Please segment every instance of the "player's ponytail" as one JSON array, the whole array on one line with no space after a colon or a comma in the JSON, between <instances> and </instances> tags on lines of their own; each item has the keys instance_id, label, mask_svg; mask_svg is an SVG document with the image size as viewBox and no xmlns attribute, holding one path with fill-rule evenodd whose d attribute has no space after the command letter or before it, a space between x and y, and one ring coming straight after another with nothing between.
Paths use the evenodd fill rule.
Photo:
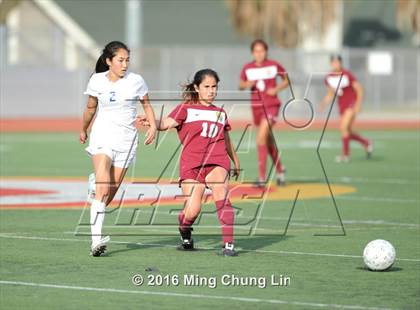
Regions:
<instances>
[{"instance_id":1,"label":"player's ponytail","mask_svg":"<svg viewBox=\"0 0 420 310\"><path fill-rule=\"evenodd\" d=\"M183 86L183 90L182 97L184 101L189 102L197 102L199 98L198 99L198 94L195 89L194 86L194 82L192 82L184 85Z\"/></svg>"},{"instance_id":2,"label":"player's ponytail","mask_svg":"<svg viewBox=\"0 0 420 310\"><path fill-rule=\"evenodd\" d=\"M96 63L95 69L95 73L99 73L104 72L109 70L109 67L106 61L107 59L112 60L112 59L116 54L119 49L123 49L127 51L129 53L130 51L127 46L123 43L119 41L113 41L109 43L108 43L103 50L101 55L98 59Z\"/></svg>"},{"instance_id":3,"label":"player's ponytail","mask_svg":"<svg viewBox=\"0 0 420 310\"><path fill-rule=\"evenodd\" d=\"M105 59L104 54L101 54L101 55L98 59L96 63L95 69L95 73L99 73L107 71L109 68L109 67L106 62L106 57Z\"/></svg>"},{"instance_id":4,"label":"player's ponytail","mask_svg":"<svg viewBox=\"0 0 420 310\"><path fill-rule=\"evenodd\" d=\"M197 91L195 90L195 86L199 86L202 82L206 76L210 76L214 78L218 84L220 80L218 75L217 72L211 69L202 69L195 73L194 77L192 82L188 83L186 83L183 87L182 97L184 101L189 102L195 103L199 101L199 95Z\"/></svg>"}]
</instances>

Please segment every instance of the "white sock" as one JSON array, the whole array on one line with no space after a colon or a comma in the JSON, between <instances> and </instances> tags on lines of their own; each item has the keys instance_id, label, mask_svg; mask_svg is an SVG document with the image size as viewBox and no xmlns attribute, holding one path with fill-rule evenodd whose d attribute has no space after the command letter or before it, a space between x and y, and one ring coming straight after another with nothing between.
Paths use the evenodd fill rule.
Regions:
<instances>
[{"instance_id":1,"label":"white sock","mask_svg":"<svg viewBox=\"0 0 420 310\"><path fill-rule=\"evenodd\" d=\"M88 186L89 188L89 192L94 193L95 193L96 189L96 180L94 172L93 174L92 172L89 176Z\"/></svg>"},{"instance_id":2,"label":"white sock","mask_svg":"<svg viewBox=\"0 0 420 310\"><path fill-rule=\"evenodd\" d=\"M92 203L93 199L95 199L96 185L96 181L94 172L89 175L88 182L88 194L87 201L88 203Z\"/></svg>"},{"instance_id":3,"label":"white sock","mask_svg":"<svg viewBox=\"0 0 420 310\"><path fill-rule=\"evenodd\" d=\"M91 235L92 240L92 244L94 245L98 244L101 238L102 225L103 225L105 214L105 203L102 202L95 199L92 202L90 212Z\"/></svg>"}]
</instances>

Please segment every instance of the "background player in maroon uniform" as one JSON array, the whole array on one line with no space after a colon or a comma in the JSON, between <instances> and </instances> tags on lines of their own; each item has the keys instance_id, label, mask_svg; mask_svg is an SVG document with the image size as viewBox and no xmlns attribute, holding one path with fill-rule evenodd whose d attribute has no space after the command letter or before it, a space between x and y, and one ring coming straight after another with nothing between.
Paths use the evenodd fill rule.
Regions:
<instances>
[{"instance_id":1,"label":"background player in maroon uniform","mask_svg":"<svg viewBox=\"0 0 420 310\"><path fill-rule=\"evenodd\" d=\"M349 146L350 140L354 140L362 144L366 152L368 158L370 158L373 150L371 142L353 131L353 126L356 115L360 112L363 95L363 89L361 85L356 79L351 72L343 68L341 55L332 55L330 60L332 72L327 75L325 79L325 83L328 90L326 95L323 99L320 106L321 112L328 104L332 103L335 92L337 91L338 103L340 118L340 129L342 140L342 154L336 158L336 162L348 162L350 153Z\"/></svg>"},{"instance_id":2,"label":"background player in maroon uniform","mask_svg":"<svg viewBox=\"0 0 420 310\"><path fill-rule=\"evenodd\" d=\"M271 132L270 128L276 121L280 109L281 103L277 96L279 92L287 87L289 83L285 69L277 62L267 58L268 46L264 41L257 39L251 45L251 51L254 59L252 62L245 64L241 71L239 88L242 90L251 89L251 103L254 125L258 127L256 139L258 156L259 178L257 184L261 186L265 184L266 180L266 163L268 154L270 154L276 169L276 180L278 185L285 183L284 174L274 137ZM282 82L277 85L277 79L278 75L282 78Z\"/></svg>"},{"instance_id":3,"label":"background player in maroon uniform","mask_svg":"<svg viewBox=\"0 0 420 310\"><path fill-rule=\"evenodd\" d=\"M226 256L236 256L233 244L234 211L229 199L229 183L230 159L234 162L233 176L238 176L240 168L239 161L228 133L231 129L224 109L213 105L217 92L219 78L216 72L210 69L205 69L197 72L192 83L186 85L183 94L184 102L176 107L167 117L157 122L159 131L177 128L178 135L183 147L180 162L180 185L184 194L187 198L183 211L179 215L179 228L181 236L181 244L180 249L189 250L194 249L193 240L191 236L192 226L201 211L201 203L206 187L210 189L216 205L218 218L222 227L223 246L222 254ZM148 125L147 121L142 120L143 125Z\"/></svg>"}]
</instances>

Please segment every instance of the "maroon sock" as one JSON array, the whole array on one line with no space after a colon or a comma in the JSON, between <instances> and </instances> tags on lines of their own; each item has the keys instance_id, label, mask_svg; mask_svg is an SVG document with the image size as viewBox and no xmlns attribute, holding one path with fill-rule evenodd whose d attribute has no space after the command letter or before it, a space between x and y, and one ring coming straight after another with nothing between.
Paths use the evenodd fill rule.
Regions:
<instances>
[{"instance_id":1,"label":"maroon sock","mask_svg":"<svg viewBox=\"0 0 420 310\"><path fill-rule=\"evenodd\" d=\"M369 144L369 141L361 136L355 133L353 133L348 137L352 140L354 140L362 144L366 149Z\"/></svg>"},{"instance_id":2,"label":"maroon sock","mask_svg":"<svg viewBox=\"0 0 420 310\"><path fill-rule=\"evenodd\" d=\"M182 230L184 230L191 227L193 224L196 218L190 219L185 218L185 215L183 211L181 213L180 211L178 218L179 224L179 228Z\"/></svg>"},{"instance_id":3,"label":"maroon sock","mask_svg":"<svg viewBox=\"0 0 420 310\"><path fill-rule=\"evenodd\" d=\"M349 146L350 138L348 137L342 137L343 151L343 155L345 156L349 156Z\"/></svg>"},{"instance_id":4,"label":"maroon sock","mask_svg":"<svg viewBox=\"0 0 420 310\"><path fill-rule=\"evenodd\" d=\"M282 172L282 167L281 162L278 151L275 145L271 144L270 143L268 150L269 148L269 153L272 159L276 169L277 174Z\"/></svg>"},{"instance_id":5,"label":"maroon sock","mask_svg":"<svg viewBox=\"0 0 420 310\"><path fill-rule=\"evenodd\" d=\"M260 180L264 180L265 182L266 176L266 164L268 152L267 151L267 146L265 145L259 145L257 146L258 154L258 160L259 178Z\"/></svg>"},{"instance_id":6,"label":"maroon sock","mask_svg":"<svg viewBox=\"0 0 420 310\"><path fill-rule=\"evenodd\" d=\"M225 199L227 200L220 200L215 202L219 221L222 227L222 235L223 243L232 243L233 241L234 223L234 210L229 199Z\"/></svg>"}]
</instances>

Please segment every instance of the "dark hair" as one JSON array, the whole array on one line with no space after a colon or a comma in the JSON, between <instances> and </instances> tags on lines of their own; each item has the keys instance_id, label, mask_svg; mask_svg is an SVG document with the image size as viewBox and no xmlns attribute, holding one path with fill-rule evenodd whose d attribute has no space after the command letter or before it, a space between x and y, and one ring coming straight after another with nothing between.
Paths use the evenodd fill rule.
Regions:
<instances>
[{"instance_id":1,"label":"dark hair","mask_svg":"<svg viewBox=\"0 0 420 310\"><path fill-rule=\"evenodd\" d=\"M264 40L260 39L257 39L253 41L250 46L251 52L254 50L255 46L259 44L263 46L266 51L268 51L268 45Z\"/></svg>"},{"instance_id":2,"label":"dark hair","mask_svg":"<svg viewBox=\"0 0 420 310\"><path fill-rule=\"evenodd\" d=\"M95 70L96 73L104 72L110 69L109 68L109 67L107 63L106 64L106 59L110 59L111 60L116 54L119 49L123 49L127 51L129 53L130 51L127 46L123 43L119 41L112 41L107 44L103 50L101 55L98 59L96 63Z\"/></svg>"},{"instance_id":3,"label":"dark hair","mask_svg":"<svg viewBox=\"0 0 420 310\"><path fill-rule=\"evenodd\" d=\"M198 87L202 82L206 76L210 76L214 78L218 84L220 80L218 74L214 70L210 69L203 69L198 71L197 71L194 76L193 81L184 85L183 88L182 98L186 101L198 102L199 101L199 97L198 93L195 89L194 85Z\"/></svg>"},{"instance_id":4,"label":"dark hair","mask_svg":"<svg viewBox=\"0 0 420 310\"><path fill-rule=\"evenodd\" d=\"M338 54L331 54L330 57L330 62L335 61L333 60L338 60L341 64L342 60L342 56Z\"/></svg>"}]
</instances>

